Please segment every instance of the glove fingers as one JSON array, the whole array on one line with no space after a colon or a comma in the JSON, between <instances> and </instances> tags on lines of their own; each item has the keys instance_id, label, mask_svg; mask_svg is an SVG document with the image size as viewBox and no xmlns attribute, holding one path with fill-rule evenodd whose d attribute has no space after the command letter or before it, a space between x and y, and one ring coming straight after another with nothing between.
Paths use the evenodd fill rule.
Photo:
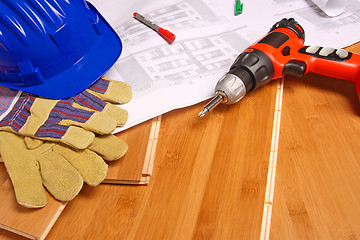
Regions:
<instances>
[{"instance_id":1,"label":"glove fingers","mask_svg":"<svg viewBox=\"0 0 360 240\"><path fill-rule=\"evenodd\" d=\"M73 199L79 193L82 188L83 184L83 180L81 176L75 168L61 155L56 153L53 148L58 144L44 143L41 147L48 145L52 146L50 150L45 152L41 155L37 159L39 163L39 168L41 175L43 184L46 188L52 195L56 199L60 201L69 201Z\"/></svg>"},{"instance_id":2,"label":"glove fingers","mask_svg":"<svg viewBox=\"0 0 360 240\"><path fill-rule=\"evenodd\" d=\"M108 134L112 133L115 129L117 125L117 123L116 119L115 119L110 116L105 115L99 112L94 112L94 113L87 121L83 123L77 122L70 120L62 120L61 123L66 125L73 126L77 126L94 133L103 134Z\"/></svg>"},{"instance_id":3,"label":"glove fingers","mask_svg":"<svg viewBox=\"0 0 360 240\"><path fill-rule=\"evenodd\" d=\"M102 117L104 115L111 117L113 119L110 123L112 124L113 121L116 121L116 126L123 126L126 122L128 118L128 113L126 110L122 109L121 108L110 103L102 104L101 105L102 100L92 95L94 99L94 97L98 100L96 104L95 100L92 105L92 110L96 110ZM84 93L78 96L76 96L76 99L73 105L75 108L89 110L89 107L85 106L83 102L85 101L80 101L81 98L92 93L87 92L86 94ZM108 124L103 127L102 128L106 127L109 128ZM102 130L103 133L106 130ZM107 130L111 133L112 131ZM101 127L96 127L100 128L101 130ZM110 125L111 126L113 127L113 125ZM91 100L86 100L89 101ZM100 120L103 121L105 120Z\"/></svg>"},{"instance_id":4,"label":"glove fingers","mask_svg":"<svg viewBox=\"0 0 360 240\"><path fill-rule=\"evenodd\" d=\"M41 146L44 142L43 140L42 142L42 140L30 137L24 137L24 141L27 148L27 149L32 150L37 148Z\"/></svg>"},{"instance_id":5,"label":"glove fingers","mask_svg":"<svg viewBox=\"0 0 360 240\"><path fill-rule=\"evenodd\" d=\"M107 115L116 120L116 125L119 126L123 126L126 122L128 119L128 113L126 110L122 109L119 107L112 104L108 103L106 107L104 108L103 113Z\"/></svg>"},{"instance_id":6,"label":"glove fingers","mask_svg":"<svg viewBox=\"0 0 360 240\"><path fill-rule=\"evenodd\" d=\"M77 95L70 99L62 100L58 102L48 115L48 118L44 124L39 128L38 132L45 130L49 131L52 129L63 128L67 126L78 126L90 131L101 134L108 134L112 132L116 127L116 120L109 116L100 112L107 105L102 100L94 96L90 99L86 99L87 95L82 93ZM86 107L75 107L73 104L74 102L81 106L79 102L87 103Z\"/></svg>"},{"instance_id":7,"label":"glove fingers","mask_svg":"<svg viewBox=\"0 0 360 240\"><path fill-rule=\"evenodd\" d=\"M61 142L77 149L84 149L90 145L94 138L94 134L92 134L88 132L85 132L90 134L89 136L81 134L69 134L65 136ZM39 139L32 137L24 137L24 141L27 148L27 149L32 150L37 148L41 146L44 142L44 140ZM73 139L75 138L71 135L77 136L77 138Z\"/></svg>"},{"instance_id":8,"label":"glove fingers","mask_svg":"<svg viewBox=\"0 0 360 240\"><path fill-rule=\"evenodd\" d=\"M85 91L73 97L74 102L73 106L79 109L89 110L90 109L94 111L100 112L100 113L111 117L117 122L117 126L121 126L125 124L127 120L128 116L127 111L116 106L110 103L106 103L105 100L117 103L120 103L126 100L121 96L120 89L120 85L126 83L118 82L114 81L113 83L109 84L114 90L109 92L104 90L104 94L100 93L100 87L97 87L97 85L102 85L101 82L111 82L108 80L105 81L101 79L91 86L94 91ZM130 98L125 101L130 101L131 96L131 89L128 94Z\"/></svg>"},{"instance_id":9,"label":"glove fingers","mask_svg":"<svg viewBox=\"0 0 360 240\"><path fill-rule=\"evenodd\" d=\"M102 99L109 102L113 103L122 104L129 102L132 97L132 91L131 87L127 84L123 82L111 80L104 77L100 78L95 84L88 88L92 93L98 96Z\"/></svg>"},{"instance_id":10,"label":"glove fingers","mask_svg":"<svg viewBox=\"0 0 360 240\"><path fill-rule=\"evenodd\" d=\"M30 208L37 208L44 207L47 202L44 188L43 188L41 176L38 170L38 166L34 160L32 154L27 154L27 150L22 137L16 135L12 133L4 132L0 132L0 149L4 163L13 185L17 201L21 205Z\"/></svg>"},{"instance_id":11,"label":"glove fingers","mask_svg":"<svg viewBox=\"0 0 360 240\"><path fill-rule=\"evenodd\" d=\"M5 131L16 132L23 136L28 136L37 138L43 140L61 142L78 149L84 149L91 143L94 137L94 133L101 134L109 134L114 131L116 127L124 125L128 117L128 113L124 110L104 101L111 101L117 103L123 103L129 101L132 94L130 86L124 83L105 79L100 79L92 86L92 90L86 90L79 94L67 99L59 100L53 100L34 96L23 92L11 110L0 123L0 128ZM75 105L82 106L77 108Z\"/></svg>"},{"instance_id":12,"label":"glove fingers","mask_svg":"<svg viewBox=\"0 0 360 240\"><path fill-rule=\"evenodd\" d=\"M82 110L81 114L77 114L78 109L76 109L69 103L65 101L56 101L47 99L39 98L34 99L33 97L25 95L24 100L18 103L22 105L22 107L15 107L11 110L18 115L15 120L4 121L9 123L12 129L6 129L6 131L18 132L21 136L33 136L38 139L61 142L80 149L86 148L92 141L94 137L94 133L82 128L64 125L59 122L63 119L69 123L72 123L76 121L80 121L84 122L90 119L94 119L94 123L103 121L104 120L108 121L108 116L99 119L97 116L92 116L94 112ZM113 122L111 128L115 128L117 124ZM17 112L17 109L21 109L21 114ZM14 115L12 113L5 117ZM112 132L111 129L107 131Z\"/></svg>"},{"instance_id":13,"label":"glove fingers","mask_svg":"<svg viewBox=\"0 0 360 240\"><path fill-rule=\"evenodd\" d=\"M106 163L102 160L104 159L109 161L116 160L123 156L127 149L127 144L118 138L112 135L101 135L96 137L95 141L89 149L81 150L77 150L71 149L63 145L57 144L53 147L54 151L58 154L62 156L78 171L86 183L91 186L95 186L99 184L103 181L106 176L108 167ZM41 146L44 142L28 137L24 139L24 140L28 149L35 149Z\"/></svg>"},{"instance_id":14,"label":"glove fingers","mask_svg":"<svg viewBox=\"0 0 360 240\"><path fill-rule=\"evenodd\" d=\"M101 183L105 179L107 172L108 166L100 156L93 152L87 149L75 151L65 146L60 145L56 145L54 148L57 154L62 155L79 173L87 184L91 186L95 186Z\"/></svg>"},{"instance_id":15,"label":"glove fingers","mask_svg":"<svg viewBox=\"0 0 360 240\"><path fill-rule=\"evenodd\" d=\"M5 165L8 173L11 179L14 189L16 197L17 202L21 205L28 208L39 208L44 207L47 203L46 195L42 183L41 178L36 165L28 166L26 170L15 169L8 165L4 159Z\"/></svg>"},{"instance_id":16,"label":"glove fingers","mask_svg":"<svg viewBox=\"0 0 360 240\"><path fill-rule=\"evenodd\" d=\"M88 149L93 151L102 156L105 160L110 161L116 160L122 157L126 152L128 148L128 145L123 141L117 137L111 134L109 135L97 135L92 143L88 148Z\"/></svg>"},{"instance_id":17,"label":"glove fingers","mask_svg":"<svg viewBox=\"0 0 360 240\"><path fill-rule=\"evenodd\" d=\"M39 134L35 134L34 138L40 139L41 140L45 140L53 142L61 142L65 144L73 147L77 149L84 149L88 147L92 142L95 136L95 134L82 128L74 126L66 126L66 130L65 132L61 132L54 130L49 130L46 135L44 134L43 134L39 136ZM41 127L41 129L45 129L43 128Z\"/></svg>"}]
</instances>

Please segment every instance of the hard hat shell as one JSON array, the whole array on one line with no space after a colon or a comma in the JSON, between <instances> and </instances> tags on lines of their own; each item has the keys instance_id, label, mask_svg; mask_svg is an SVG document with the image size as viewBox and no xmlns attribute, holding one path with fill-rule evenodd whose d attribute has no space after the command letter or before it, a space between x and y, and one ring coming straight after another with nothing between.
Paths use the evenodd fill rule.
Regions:
<instances>
[{"instance_id":1,"label":"hard hat shell","mask_svg":"<svg viewBox=\"0 0 360 240\"><path fill-rule=\"evenodd\" d=\"M97 80L116 62L122 50L122 46L120 38L94 6L84 0L1 0L0 5L0 84L15 89L54 99L68 98L84 90Z\"/></svg>"}]
</instances>

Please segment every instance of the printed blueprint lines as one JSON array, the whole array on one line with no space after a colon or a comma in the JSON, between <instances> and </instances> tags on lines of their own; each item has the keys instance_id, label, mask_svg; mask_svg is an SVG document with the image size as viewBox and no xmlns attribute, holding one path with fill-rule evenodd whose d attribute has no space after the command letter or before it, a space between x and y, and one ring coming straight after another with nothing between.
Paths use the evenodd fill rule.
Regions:
<instances>
[{"instance_id":1,"label":"printed blueprint lines","mask_svg":"<svg viewBox=\"0 0 360 240\"><path fill-rule=\"evenodd\" d=\"M232 46L231 42L235 42L239 45L245 46L249 43L236 33L231 33L227 33L206 37L174 42L172 45L163 45L151 48L147 50L132 55L119 61L115 64L115 68L122 79L131 79L131 85L134 91L141 95L141 92L147 93L150 91L169 86L195 81L196 79L205 77L215 73L227 71L232 62L233 62L239 51L237 46ZM238 41L226 41L230 34L232 39L236 39Z\"/></svg>"},{"instance_id":2,"label":"printed blueprint lines","mask_svg":"<svg viewBox=\"0 0 360 240\"><path fill-rule=\"evenodd\" d=\"M199 0L193 0L191 1L183 1L151 11L146 13L142 13L142 15L164 28L169 29L173 32L177 32L180 30L192 29L195 27L204 27L210 20L212 24L220 23L219 19L203 1ZM123 42L132 46L147 40L158 37L152 30L133 19L131 19L116 29Z\"/></svg>"}]
</instances>

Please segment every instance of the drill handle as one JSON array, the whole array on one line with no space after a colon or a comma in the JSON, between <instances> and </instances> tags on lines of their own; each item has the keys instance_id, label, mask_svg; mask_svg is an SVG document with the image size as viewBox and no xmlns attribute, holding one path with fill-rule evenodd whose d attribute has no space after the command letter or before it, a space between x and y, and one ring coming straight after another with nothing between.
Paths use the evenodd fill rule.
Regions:
<instances>
[{"instance_id":1,"label":"drill handle","mask_svg":"<svg viewBox=\"0 0 360 240\"><path fill-rule=\"evenodd\" d=\"M353 53L347 51L343 49L337 49L325 47L313 46L305 46L298 51L300 55L299 61L299 65L306 65L305 68L306 68L305 73L310 73L310 72L322 75L339 79L346 80L354 82L359 99L360 101L360 55ZM300 61L304 58L304 62ZM286 64L284 68L286 70Z\"/></svg>"}]
</instances>

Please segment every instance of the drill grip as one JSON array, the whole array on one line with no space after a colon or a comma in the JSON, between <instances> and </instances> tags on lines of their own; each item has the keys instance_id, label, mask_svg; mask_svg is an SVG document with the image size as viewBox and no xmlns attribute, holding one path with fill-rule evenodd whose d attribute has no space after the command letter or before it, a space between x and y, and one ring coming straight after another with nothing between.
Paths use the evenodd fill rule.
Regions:
<instances>
[{"instance_id":1,"label":"drill grip","mask_svg":"<svg viewBox=\"0 0 360 240\"><path fill-rule=\"evenodd\" d=\"M231 67L229 73L233 74L239 77L244 83L248 92L249 92L267 84L268 82L272 80L274 73L274 66L270 58L263 52L259 50L255 49L251 49L249 52L245 51L239 55Z\"/></svg>"}]
</instances>

